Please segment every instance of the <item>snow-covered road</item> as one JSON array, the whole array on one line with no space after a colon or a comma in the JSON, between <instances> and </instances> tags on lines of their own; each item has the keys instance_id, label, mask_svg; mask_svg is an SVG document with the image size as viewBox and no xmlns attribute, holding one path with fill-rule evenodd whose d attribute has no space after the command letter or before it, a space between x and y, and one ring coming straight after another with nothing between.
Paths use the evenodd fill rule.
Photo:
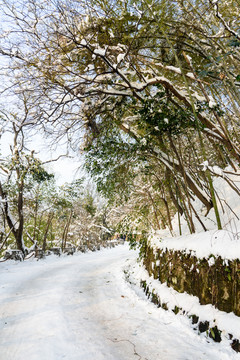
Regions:
<instances>
[{"instance_id":1,"label":"snow-covered road","mask_svg":"<svg viewBox=\"0 0 240 360\"><path fill-rule=\"evenodd\" d=\"M143 292L125 281L125 276L123 270L127 259L132 259L136 257L135 252L131 251L124 245L117 248L104 250L100 252L83 254L58 258L53 256L41 261L31 260L22 263L8 262L0 263L0 360L103 360L184 360L201 359L222 360L239 359L240 357L224 344L207 343L205 338L196 334L189 325L189 318L182 316L178 316L157 308L145 298Z\"/></svg>"}]
</instances>

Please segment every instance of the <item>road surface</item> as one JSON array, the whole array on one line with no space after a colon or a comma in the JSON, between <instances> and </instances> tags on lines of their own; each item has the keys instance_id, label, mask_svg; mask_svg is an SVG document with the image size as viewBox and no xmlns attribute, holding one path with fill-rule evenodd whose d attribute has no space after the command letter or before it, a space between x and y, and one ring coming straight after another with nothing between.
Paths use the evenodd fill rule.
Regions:
<instances>
[{"instance_id":1,"label":"road surface","mask_svg":"<svg viewBox=\"0 0 240 360\"><path fill-rule=\"evenodd\" d=\"M29 260L22 263L12 262L0 263L0 360L103 360L198 360L202 359L221 360L235 359L239 358L223 345L212 342L208 343L205 338L197 335L192 329L188 317L178 316L157 308L146 299L141 289L137 289L126 281L123 269L128 259L134 259L136 255L133 251L129 251L126 244L113 249L107 249L99 252L67 256L58 258L53 256L44 260Z\"/></svg>"}]
</instances>

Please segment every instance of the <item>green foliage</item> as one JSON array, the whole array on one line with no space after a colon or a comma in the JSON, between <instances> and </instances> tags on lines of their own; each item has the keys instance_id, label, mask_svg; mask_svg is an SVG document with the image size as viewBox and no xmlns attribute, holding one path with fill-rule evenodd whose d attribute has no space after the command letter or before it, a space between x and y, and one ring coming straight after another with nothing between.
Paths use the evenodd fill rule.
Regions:
<instances>
[{"instance_id":1,"label":"green foliage","mask_svg":"<svg viewBox=\"0 0 240 360\"><path fill-rule=\"evenodd\" d=\"M139 259L141 259L145 257L147 248L147 240L148 236L147 232L143 230L143 231L137 233L131 232L135 230L136 229L132 229L125 233L126 234L126 238L129 243L131 249L134 249L139 248Z\"/></svg>"},{"instance_id":2,"label":"green foliage","mask_svg":"<svg viewBox=\"0 0 240 360\"><path fill-rule=\"evenodd\" d=\"M45 181L49 181L54 178L54 174L49 174L42 166L39 160L36 160L36 161L33 168L31 170L30 168L30 173L34 182L35 180L37 183L41 183Z\"/></svg>"},{"instance_id":3,"label":"green foliage","mask_svg":"<svg viewBox=\"0 0 240 360\"><path fill-rule=\"evenodd\" d=\"M232 281L232 278L231 273L232 273L230 268L229 267L225 267L224 269L227 274L227 277L229 281Z\"/></svg>"},{"instance_id":4,"label":"green foliage","mask_svg":"<svg viewBox=\"0 0 240 360\"><path fill-rule=\"evenodd\" d=\"M210 113L214 111L219 115L217 116L223 116L224 114L224 112L221 107L220 104L217 104L212 107L210 107L208 102L206 101L197 101L196 108L197 113L200 113L204 111L208 111ZM203 126L202 129L204 128Z\"/></svg>"},{"instance_id":5,"label":"green foliage","mask_svg":"<svg viewBox=\"0 0 240 360\"><path fill-rule=\"evenodd\" d=\"M95 215L97 210L95 204L94 205L94 200L93 196L92 196L89 194L87 194L86 198L84 200L84 205L83 205L84 207L88 214L89 213L93 218Z\"/></svg>"},{"instance_id":6,"label":"green foliage","mask_svg":"<svg viewBox=\"0 0 240 360\"><path fill-rule=\"evenodd\" d=\"M61 189L63 193L63 195L66 200L68 199L71 201L73 201L79 199L83 194L83 179L78 179L71 182L72 183L67 183L62 186Z\"/></svg>"},{"instance_id":7,"label":"green foliage","mask_svg":"<svg viewBox=\"0 0 240 360\"><path fill-rule=\"evenodd\" d=\"M240 46L240 42L239 39L235 38L234 38L230 40L229 39L228 46L233 47L235 48Z\"/></svg>"},{"instance_id":8,"label":"green foliage","mask_svg":"<svg viewBox=\"0 0 240 360\"><path fill-rule=\"evenodd\" d=\"M135 177L134 167L130 167L135 160L136 150L136 144L127 142L127 138L123 138L120 133L114 130L108 130L101 135L97 140L88 147L86 157L85 167L91 174L96 182L98 190L105 196L112 198L118 194L121 198L126 200L133 185L133 181Z\"/></svg>"},{"instance_id":9,"label":"green foliage","mask_svg":"<svg viewBox=\"0 0 240 360\"><path fill-rule=\"evenodd\" d=\"M191 128L197 129L198 128L203 129L203 124L201 124L191 111L182 107L176 107L168 98L164 91L159 91L151 98L147 99L143 101L143 106L138 112L140 116L138 123L139 128L145 128L146 132L150 131L153 137L154 136L167 134L172 135L178 135L186 130L186 129Z\"/></svg>"}]
</instances>

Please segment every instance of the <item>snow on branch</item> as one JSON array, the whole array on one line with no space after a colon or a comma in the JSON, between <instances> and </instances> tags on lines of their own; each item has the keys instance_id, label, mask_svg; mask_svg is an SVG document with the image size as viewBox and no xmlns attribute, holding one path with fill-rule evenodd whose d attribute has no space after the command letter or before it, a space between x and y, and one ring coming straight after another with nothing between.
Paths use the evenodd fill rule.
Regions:
<instances>
[{"instance_id":1,"label":"snow on branch","mask_svg":"<svg viewBox=\"0 0 240 360\"><path fill-rule=\"evenodd\" d=\"M216 17L221 21L225 28L227 30L234 36L239 40L240 40L240 35L230 27L230 25L225 21L223 17L220 13L219 11L218 0L209 0L210 3L213 7L214 8Z\"/></svg>"}]
</instances>

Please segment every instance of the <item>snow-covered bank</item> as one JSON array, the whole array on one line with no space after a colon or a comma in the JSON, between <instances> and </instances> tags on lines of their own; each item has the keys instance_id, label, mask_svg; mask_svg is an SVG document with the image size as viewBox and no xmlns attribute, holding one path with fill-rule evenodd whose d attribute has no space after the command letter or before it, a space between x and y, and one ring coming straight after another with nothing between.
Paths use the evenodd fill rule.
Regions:
<instances>
[{"instance_id":1,"label":"snow-covered bank","mask_svg":"<svg viewBox=\"0 0 240 360\"><path fill-rule=\"evenodd\" d=\"M199 258L200 259L204 258L208 258L210 255L214 255L216 257L220 256L224 259L229 260L240 259L240 241L238 237L238 233L234 234L228 230L212 230L210 231L183 236L169 237L159 240L158 235L151 239L151 247L165 250L168 249L177 250L188 253Z\"/></svg>"},{"instance_id":2,"label":"snow-covered bank","mask_svg":"<svg viewBox=\"0 0 240 360\"><path fill-rule=\"evenodd\" d=\"M176 307L180 310L178 314L183 314L190 317L192 315L199 317L199 321L209 321L209 329L216 326L222 333L222 340L230 344L229 335L230 333L235 338L240 339L240 318L232 313L228 313L220 311L210 304L206 305L200 305L199 300L196 296L193 296L186 293L179 293L172 288L167 286L166 283L161 284L159 281L149 276L148 272L138 263L133 261L129 266L129 281L130 281L140 286L141 282L145 281L149 289L149 293L153 293L160 298L162 303L167 305L168 309L173 311Z\"/></svg>"},{"instance_id":3,"label":"snow-covered bank","mask_svg":"<svg viewBox=\"0 0 240 360\"><path fill-rule=\"evenodd\" d=\"M139 287L126 281L126 260L130 261L131 267L136 261L137 254L131 250L125 245L95 253L77 254L71 257L51 257L41 261L31 260L22 263L6 262L0 264L0 360L21 360L27 357L32 360L57 360L62 359L75 360L100 359L115 360L132 360L136 359L153 360L189 360L196 359L227 360L240 359L240 355L235 353L225 341L219 344L207 340L204 336L198 336L192 329L188 318L158 309L149 301Z\"/></svg>"},{"instance_id":4,"label":"snow-covered bank","mask_svg":"<svg viewBox=\"0 0 240 360\"><path fill-rule=\"evenodd\" d=\"M239 181L239 174L233 174L233 170L229 169L219 174L232 181L231 186L220 177L214 179L214 186L217 194L218 204L223 230L218 230L213 208L206 217L204 216L205 210L201 203L196 200L192 202L199 219L193 213L193 219L196 231L194 234L189 234L188 224L184 216L175 216L173 220L173 232L174 237L170 236L169 229L164 229L153 233L148 240L148 249L144 261L148 272L141 268L135 267L133 276L146 283L147 291L151 296L156 297L156 303L166 304L167 308L171 310L177 309L186 314L196 316L198 324L194 326L198 330L200 322L208 322L208 331L216 327L220 330L223 341L229 338L229 334L233 335L239 351L240 327L240 318L232 313L226 313L217 309L218 308L227 312L232 311L239 316L239 292L240 226L240 207L239 196L235 190L239 191L238 185ZM154 278L148 276L153 273L154 269ZM203 231L203 226L209 230ZM182 236L178 235L181 229ZM199 298L201 303L206 305L200 305ZM157 279L161 279L162 283ZM189 294L197 295L198 297Z\"/></svg>"},{"instance_id":5,"label":"snow-covered bank","mask_svg":"<svg viewBox=\"0 0 240 360\"><path fill-rule=\"evenodd\" d=\"M195 199L192 204L197 213L199 218L208 231L203 231L202 225L193 213L192 215L196 233L189 235L188 224L183 214L179 220L177 213L174 217L172 222L173 230L171 235L168 228L154 232L149 239L150 246L156 249L173 249L187 252L200 258L206 258L211 255L220 256L224 259L232 260L240 257L240 205L239 196L233 188L234 187L240 192L238 185L240 180L240 173L232 174L231 169L226 169L226 173L221 173L229 180L234 181L232 187L221 177L214 179L214 187L217 194L218 203L218 207L221 219L223 230L217 230L217 225L213 207L207 216L205 216L206 209L202 205L199 200ZM179 221L181 225L181 237L179 233Z\"/></svg>"}]
</instances>

